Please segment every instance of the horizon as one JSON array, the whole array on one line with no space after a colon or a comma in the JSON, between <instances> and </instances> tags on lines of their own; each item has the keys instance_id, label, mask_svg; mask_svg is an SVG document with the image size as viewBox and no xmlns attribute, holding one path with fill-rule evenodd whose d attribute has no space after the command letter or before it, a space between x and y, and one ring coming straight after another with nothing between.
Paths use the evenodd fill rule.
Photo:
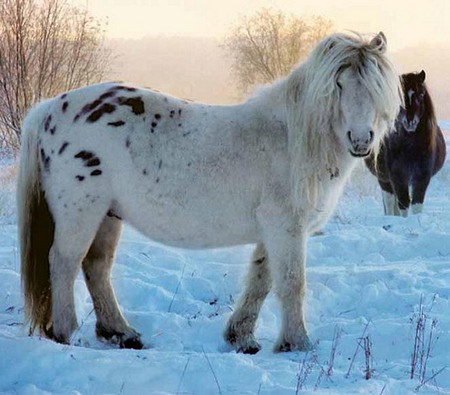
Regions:
<instances>
[{"instance_id":1,"label":"horizon","mask_svg":"<svg viewBox=\"0 0 450 395\"><path fill-rule=\"evenodd\" d=\"M208 37L149 36L145 38L110 39L111 46L120 55L113 64L111 72L107 77L113 80L119 79L143 86L150 86L171 95L182 97L211 104L232 104L240 101L243 97L237 90L236 81L232 73L230 60L220 46L220 39ZM391 52L392 57L400 73L418 72L424 69L427 74L426 81L435 106L437 117L441 120L450 120L450 108L447 104L450 100L450 52L445 49L443 44L438 43L423 49L418 45ZM421 56L415 54L420 50ZM439 62L434 61L439 58Z\"/></svg>"},{"instance_id":2,"label":"horizon","mask_svg":"<svg viewBox=\"0 0 450 395\"><path fill-rule=\"evenodd\" d=\"M450 119L450 111L446 105L450 100L450 39L450 0L429 0L426 7L411 6L409 0L343 0L331 3L326 0L250 0L242 4L240 0L229 0L225 3L207 0L68 0L73 3L86 8L93 17L101 21L108 21L104 37L108 40L138 40L154 39L169 40L173 38L188 39L210 39L220 43L243 16L250 16L262 8L270 8L288 14L307 17L320 16L333 22L332 31L357 31L363 33L377 33L382 30L387 37L388 49L397 64L400 73L427 70L427 82L436 106L436 112L441 119ZM172 94L183 94L194 99L209 102L230 102L235 95L230 87L224 84L214 85L217 92L211 94L194 84L193 80L202 83L190 70L186 72L187 64L176 66L168 64L182 53L191 60L192 54L180 47L162 48L158 45L158 51L151 56L126 52L131 59L145 59L145 67L127 61L127 68L142 70L142 78L138 79L130 72L118 73L119 78L132 80L140 84L160 84ZM211 64L209 53L204 53L204 58L197 61L197 70L208 69L209 74L219 72L212 67L224 68L217 63ZM154 76L145 76L143 69L152 69L154 73L168 81L155 80ZM176 69L178 76L169 75L162 69ZM168 51L177 51L180 53L167 56ZM224 79L222 71L220 79Z\"/></svg>"},{"instance_id":3,"label":"horizon","mask_svg":"<svg viewBox=\"0 0 450 395\"><path fill-rule=\"evenodd\" d=\"M106 36L110 38L141 38L159 36L204 37L223 38L238 21L241 17L251 15L263 7L282 11L287 14L309 17L318 16L331 20L334 25L334 31L357 31L363 33L377 33L382 30L387 37L390 50L399 50L419 44L426 46L437 44L446 44L450 35L450 26L447 22L450 18L450 2L446 0L429 0L427 7L410 7L410 0L343 0L332 4L327 0L305 0L301 2L294 0L252 0L243 4L238 0L229 0L225 3L212 2L205 0L72 0L76 4L86 7L93 16L101 20L108 21Z\"/></svg>"}]
</instances>

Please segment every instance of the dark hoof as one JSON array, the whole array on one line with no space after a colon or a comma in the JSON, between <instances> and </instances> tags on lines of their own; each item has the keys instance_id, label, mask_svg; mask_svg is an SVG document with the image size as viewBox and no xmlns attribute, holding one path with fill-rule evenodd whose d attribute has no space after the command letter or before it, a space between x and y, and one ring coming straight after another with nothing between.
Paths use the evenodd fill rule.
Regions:
<instances>
[{"instance_id":1,"label":"dark hoof","mask_svg":"<svg viewBox=\"0 0 450 395\"><path fill-rule=\"evenodd\" d=\"M41 333L46 337L49 339L58 343L67 345L70 344L70 341L64 337L62 336L57 336L55 335L53 330L53 326L48 327L50 328L41 328Z\"/></svg>"},{"instance_id":2,"label":"dark hoof","mask_svg":"<svg viewBox=\"0 0 450 395\"><path fill-rule=\"evenodd\" d=\"M258 353L261 349L260 345L258 344L256 345L244 347L241 347L237 349L237 353L240 353L253 355Z\"/></svg>"},{"instance_id":3,"label":"dark hoof","mask_svg":"<svg viewBox=\"0 0 450 395\"><path fill-rule=\"evenodd\" d=\"M144 346L140 339L140 334L134 331L133 330L134 334L127 334L120 332L107 330L100 326L96 326L96 334L98 338L103 339L112 344L118 345L122 349L143 349Z\"/></svg>"},{"instance_id":4,"label":"dark hoof","mask_svg":"<svg viewBox=\"0 0 450 395\"><path fill-rule=\"evenodd\" d=\"M143 349L144 346L139 337L132 337L134 338L122 339L120 342L120 348L130 349L134 349L138 350Z\"/></svg>"},{"instance_id":5,"label":"dark hoof","mask_svg":"<svg viewBox=\"0 0 450 395\"><path fill-rule=\"evenodd\" d=\"M289 352L295 350L295 349L291 343L287 342L283 342L283 343L279 345L275 351L278 352Z\"/></svg>"},{"instance_id":6,"label":"dark hoof","mask_svg":"<svg viewBox=\"0 0 450 395\"><path fill-rule=\"evenodd\" d=\"M226 341L234 347L236 348L236 353L241 353L253 355L257 353L261 350L261 346L256 341L253 335L248 335L243 339L238 337L234 331L227 330L224 336L225 341Z\"/></svg>"},{"instance_id":7,"label":"dark hoof","mask_svg":"<svg viewBox=\"0 0 450 395\"><path fill-rule=\"evenodd\" d=\"M274 349L275 352L284 352L299 351L306 352L311 351L315 348L307 337L296 344L290 343L292 342L285 341L276 346Z\"/></svg>"}]
</instances>

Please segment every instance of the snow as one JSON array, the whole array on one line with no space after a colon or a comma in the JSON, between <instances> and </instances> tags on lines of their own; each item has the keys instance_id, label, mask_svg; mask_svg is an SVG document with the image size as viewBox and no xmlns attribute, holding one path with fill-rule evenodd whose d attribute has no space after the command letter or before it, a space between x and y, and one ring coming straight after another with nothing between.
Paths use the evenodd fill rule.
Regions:
<instances>
[{"instance_id":1,"label":"snow","mask_svg":"<svg viewBox=\"0 0 450 395\"><path fill-rule=\"evenodd\" d=\"M76 306L80 326L69 347L36 336L29 337L23 322L23 301L20 288L20 268L16 234L14 202L14 172L10 162L2 162L0 174L0 381L0 393L43 394L293 394L297 392L325 394L400 394L417 392L450 394L450 193L450 163L431 181L423 214L406 218L382 216L381 194L373 177L362 167L357 169L341 200L335 215L319 235L309 240L307 267L308 287L306 298L307 320L311 339L318 344L314 353L297 352L276 354L271 351L281 322L276 298L271 294L263 307L255 334L264 348L256 355L237 354L222 340L222 332L241 289L252 246L203 251L188 251L170 248L150 241L129 227L125 227L113 271L113 282L119 302L127 319L142 334L146 350L120 350L99 341L94 336L95 319L89 294L80 274L76 284ZM410 380L411 364L418 318L426 319L422 328L424 356L414 378ZM365 379L366 367L363 338L371 344L370 379ZM450 122L441 122L442 128L450 129ZM426 369L421 380L420 365ZM340 333L333 348L335 332Z\"/></svg>"}]
</instances>

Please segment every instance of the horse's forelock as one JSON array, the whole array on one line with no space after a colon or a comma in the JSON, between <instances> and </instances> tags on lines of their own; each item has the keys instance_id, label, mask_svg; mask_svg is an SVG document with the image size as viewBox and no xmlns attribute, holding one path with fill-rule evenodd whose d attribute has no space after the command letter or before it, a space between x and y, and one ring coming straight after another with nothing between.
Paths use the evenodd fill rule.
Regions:
<instances>
[{"instance_id":1,"label":"horse's forelock","mask_svg":"<svg viewBox=\"0 0 450 395\"><path fill-rule=\"evenodd\" d=\"M335 34L324 40L313 50L308 60L295 71L304 75L305 85L303 89L307 95L311 108L315 108L314 114L320 119L337 113L335 110L339 97L337 80L344 69L351 67L356 71L364 86L369 90L378 113L389 119L390 125L394 122L397 112L391 109L395 107L394 103L398 103L399 96L402 100L401 90L398 75L393 65L384 53L360 35L351 36L342 34Z\"/></svg>"},{"instance_id":2,"label":"horse's forelock","mask_svg":"<svg viewBox=\"0 0 450 395\"><path fill-rule=\"evenodd\" d=\"M422 116L429 120L431 131L435 131L437 127L437 120L434 105L431 98L427 85L422 78L419 73L406 73L401 75L401 79L404 93L407 94L408 90L411 89L417 91L419 87L423 87L425 94L423 99L424 107L425 114Z\"/></svg>"}]
</instances>

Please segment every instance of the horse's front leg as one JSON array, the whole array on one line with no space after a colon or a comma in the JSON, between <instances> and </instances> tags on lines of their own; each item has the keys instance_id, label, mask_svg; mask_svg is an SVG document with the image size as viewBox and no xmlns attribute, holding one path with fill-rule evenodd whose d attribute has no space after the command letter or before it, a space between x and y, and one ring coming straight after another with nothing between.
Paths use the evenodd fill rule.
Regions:
<instances>
[{"instance_id":1,"label":"horse's front leg","mask_svg":"<svg viewBox=\"0 0 450 395\"><path fill-rule=\"evenodd\" d=\"M389 181L385 182L385 181L378 180L380 186L382 190L382 194L384 210L384 215L399 215L398 209L398 205L396 197L394 191L390 182Z\"/></svg>"},{"instance_id":2,"label":"horse's front leg","mask_svg":"<svg viewBox=\"0 0 450 395\"><path fill-rule=\"evenodd\" d=\"M262 305L271 287L272 281L270 273L267 254L263 244L258 244L254 252L253 257L248 275L244 292L241 296L235 309L228 322L224 335L225 340L234 346L238 352L253 354L257 353L261 347L255 338L254 333L256 322Z\"/></svg>"},{"instance_id":3,"label":"horse's front leg","mask_svg":"<svg viewBox=\"0 0 450 395\"><path fill-rule=\"evenodd\" d=\"M427 173L418 176L413 179L412 186L412 210L413 214L418 214L422 212L426 192L431 178L431 174Z\"/></svg>"},{"instance_id":4,"label":"horse's front leg","mask_svg":"<svg viewBox=\"0 0 450 395\"><path fill-rule=\"evenodd\" d=\"M267 224L271 223L270 227L265 229L265 245L268 253L270 269L272 275L274 288L281 304L282 314L282 325L280 334L273 351L290 351L295 350L306 351L311 349L312 345L308 337L304 317L304 300L306 289L306 278L305 267L307 235L303 227L299 225L295 217L274 222L268 221Z\"/></svg>"}]
</instances>

